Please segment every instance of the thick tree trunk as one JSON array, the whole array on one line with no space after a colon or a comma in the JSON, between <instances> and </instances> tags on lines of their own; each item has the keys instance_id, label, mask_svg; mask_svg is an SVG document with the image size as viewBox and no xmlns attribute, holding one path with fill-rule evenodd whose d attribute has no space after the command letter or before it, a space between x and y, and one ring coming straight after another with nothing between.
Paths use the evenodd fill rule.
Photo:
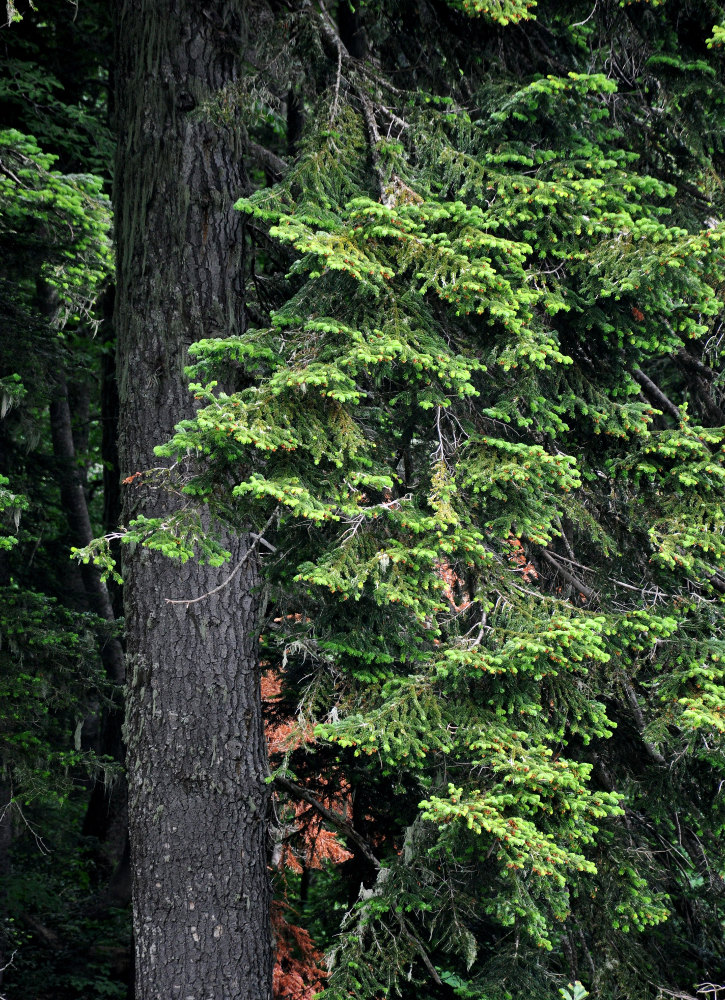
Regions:
<instances>
[{"instance_id":1,"label":"thick tree trunk","mask_svg":"<svg viewBox=\"0 0 725 1000\"><path fill-rule=\"evenodd\" d=\"M266 858L267 768L259 689L257 568L251 558L228 586L198 603L171 605L166 598L194 598L216 587L230 570L176 564L146 549L124 553L128 659L127 748L134 912L137 1000L268 1000L271 994L272 955ZM124 478L158 465L152 447L169 437L175 424L191 411L183 370L188 344L197 339L231 334L241 328L241 218L231 207L244 188L233 92L243 50L242 0L199 5L195 0L125 0L117 12L117 107L119 135L116 181L118 264L116 321L121 417L119 451ZM174 499L142 477L125 487L124 524L138 513L153 516L173 509ZM227 540L235 562L246 549L247 539Z\"/></svg>"}]
</instances>

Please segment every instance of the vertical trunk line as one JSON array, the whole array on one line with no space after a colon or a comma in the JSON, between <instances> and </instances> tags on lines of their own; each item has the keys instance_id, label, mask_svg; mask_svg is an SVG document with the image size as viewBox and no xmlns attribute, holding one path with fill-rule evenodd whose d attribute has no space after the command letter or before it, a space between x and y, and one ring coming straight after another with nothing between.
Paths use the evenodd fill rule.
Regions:
<instances>
[{"instance_id":1,"label":"vertical trunk line","mask_svg":"<svg viewBox=\"0 0 725 1000\"><path fill-rule=\"evenodd\" d=\"M250 559L227 587L195 605L170 605L164 598L192 598L215 589L230 569L175 563L149 550L124 547L128 677L126 721L137 1000L266 1000L270 999L273 960L269 914L270 890L266 862L268 801L267 766L259 687L258 640L260 605L258 566ZM232 206L246 188L240 154L242 124L224 89L233 87L241 72L245 5L239 0L217 0L212 5L176 0L165 6L138 0L126 0L116 13L118 151L115 200L119 263L115 318L120 399L119 455L122 478L160 464L153 451L194 408L183 372L189 344L198 339L231 335L243 328L242 219ZM179 499L155 490L143 476L124 490L123 523L140 514L151 517L172 512ZM250 541L242 535L223 539L235 565Z\"/></svg>"}]
</instances>

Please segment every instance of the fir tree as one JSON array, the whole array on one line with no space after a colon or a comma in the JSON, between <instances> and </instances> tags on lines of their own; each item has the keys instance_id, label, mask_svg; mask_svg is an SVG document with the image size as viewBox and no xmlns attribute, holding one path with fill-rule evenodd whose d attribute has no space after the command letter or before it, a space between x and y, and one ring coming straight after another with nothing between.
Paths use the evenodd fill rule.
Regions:
<instances>
[{"instance_id":1,"label":"fir tree","mask_svg":"<svg viewBox=\"0 0 725 1000\"><path fill-rule=\"evenodd\" d=\"M217 121L237 107L249 121L246 149L258 167L258 192L242 200L247 324L233 336L196 342L189 374L199 407L159 454L177 461L175 485L189 500L183 511L130 523L123 540L218 562L223 530L255 523L257 548L266 552L272 610L263 641L301 718L298 736L277 759L279 789L311 806L341 831L366 881L334 947L330 997L417 993L496 997L585 995L576 978L600 998L686 996L725 977L722 944L723 592L722 207L722 9L705 3L527 5L517 2L390 4L380 1L336 12L305 4L259 14L258 70L194 111ZM352 819L324 804L324 789L344 776L356 792Z\"/></svg>"},{"instance_id":2,"label":"fir tree","mask_svg":"<svg viewBox=\"0 0 725 1000\"><path fill-rule=\"evenodd\" d=\"M533 8L494 3L366 6L337 20L307 5L261 20L258 60L290 84L271 92L261 72L202 109L211 116L233 101L251 117L249 148L274 182L244 200L249 329L193 345L190 377L199 408L159 453L177 460L178 486L222 526L256 522L275 610L264 638L315 737L286 757L279 786L300 795L290 773L310 754L330 776L347 770L399 800L400 825L381 837L348 830L347 847L371 858L369 877L335 947L329 996L375 996L419 981L432 995L553 996L578 977L596 997L655 997L660 988L691 996L700 981L722 979L722 764L723 422L719 387L722 248L718 136L723 93L713 9L701 4ZM124 539L217 559L219 544L184 513L131 524Z\"/></svg>"}]
</instances>

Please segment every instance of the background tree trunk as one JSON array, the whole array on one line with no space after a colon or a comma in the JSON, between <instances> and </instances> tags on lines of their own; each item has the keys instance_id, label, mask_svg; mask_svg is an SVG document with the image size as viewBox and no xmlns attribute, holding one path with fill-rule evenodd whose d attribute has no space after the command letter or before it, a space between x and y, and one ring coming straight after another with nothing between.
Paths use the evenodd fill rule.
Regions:
<instances>
[{"instance_id":1,"label":"background tree trunk","mask_svg":"<svg viewBox=\"0 0 725 1000\"><path fill-rule=\"evenodd\" d=\"M257 568L251 558L226 589L196 604L168 604L165 598L193 598L212 589L229 574L229 566L218 569L176 563L142 548L125 559L128 693L126 724L138 1000L252 1000L271 996L272 955L266 858L267 768L259 689ZM230 335L242 327L241 218L231 207L243 189L240 130L230 89L238 78L243 48L243 3L226 1L203 6L189 0L163 4L127 0L117 10L117 109L119 133L115 204L118 248L116 323L120 396L120 465L124 478L158 465L152 448L169 437L175 424L192 411L184 370L188 345L198 338ZM145 476L125 488L123 521L168 512L172 499ZM246 537L225 540L235 565L248 546Z\"/></svg>"},{"instance_id":2,"label":"background tree trunk","mask_svg":"<svg viewBox=\"0 0 725 1000\"><path fill-rule=\"evenodd\" d=\"M12 789L10 784L4 776L0 774L0 988L2 985L4 974L11 959L10 950L8 946L7 900L8 888L12 871L10 857L10 851L12 844Z\"/></svg>"}]
</instances>

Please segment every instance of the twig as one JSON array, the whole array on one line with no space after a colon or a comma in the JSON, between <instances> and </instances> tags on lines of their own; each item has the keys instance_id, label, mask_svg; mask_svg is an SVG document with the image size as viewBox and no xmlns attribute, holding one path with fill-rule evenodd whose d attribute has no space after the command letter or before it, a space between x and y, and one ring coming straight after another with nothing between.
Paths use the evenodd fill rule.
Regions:
<instances>
[{"instance_id":1,"label":"twig","mask_svg":"<svg viewBox=\"0 0 725 1000\"><path fill-rule=\"evenodd\" d=\"M559 553L555 553L554 558L558 561L563 561L579 568L588 572L594 572L591 567L589 567L577 561L573 557L569 558L564 556Z\"/></svg>"},{"instance_id":2,"label":"twig","mask_svg":"<svg viewBox=\"0 0 725 1000\"><path fill-rule=\"evenodd\" d=\"M426 968L434 982L438 985L442 985L442 981L431 961L424 946L420 940L410 927L409 923L401 913L399 919L401 929L405 935L416 948Z\"/></svg>"},{"instance_id":3,"label":"twig","mask_svg":"<svg viewBox=\"0 0 725 1000\"><path fill-rule=\"evenodd\" d=\"M436 428L438 439L438 447L435 453L435 458L440 461L445 461L445 452L443 438L441 428L441 408L439 405L436 409Z\"/></svg>"},{"instance_id":4,"label":"twig","mask_svg":"<svg viewBox=\"0 0 725 1000\"><path fill-rule=\"evenodd\" d=\"M262 537L265 532L277 515L277 510L276 508L259 535L256 534L250 535L254 540L252 544L247 550L241 558L227 578L214 588L207 592L193 599L173 599L165 598L165 603L176 605L190 605L201 601L219 592L227 586L241 569L255 550L259 547L260 543L264 543L268 545ZM274 552L275 550L273 546L269 546Z\"/></svg>"},{"instance_id":5,"label":"twig","mask_svg":"<svg viewBox=\"0 0 725 1000\"><path fill-rule=\"evenodd\" d=\"M11 954L7 962L2 966L0 966L0 976L8 970L12 966L14 958L17 953L17 948ZM5 994L0 995L0 1000L6 1000Z\"/></svg>"},{"instance_id":6,"label":"twig","mask_svg":"<svg viewBox=\"0 0 725 1000\"><path fill-rule=\"evenodd\" d=\"M718 1000L719 991L725 991L725 985L718 985L707 981L706 983L698 984L697 993L713 996L714 1000Z\"/></svg>"},{"instance_id":7,"label":"twig","mask_svg":"<svg viewBox=\"0 0 725 1000\"><path fill-rule=\"evenodd\" d=\"M337 113L341 80L342 72L342 47L338 38L337 50L338 54L338 60L334 99L330 115L330 126L334 123Z\"/></svg>"},{"instance_id":8,"label":"twig","mask_svg":"<svg viewBox=\"0 0 725 1000\"><path fill-rule=\"evenodd\" d=\"M48 848L40 835L36 831L26 817L17 802L16 798L12 798L7 806L14 806L18 814L28 830L34 838L38 851L45 856L49 856L51 852Z\"/></svg>"},{"instance_id":9,"label":"twig","mask_svg":"<svg viewBox=\"0 0 725 1000\"><path fill-rule=\"evenodd\" d=\"M26 185L7 167L0 160L0 169L12 179L16 183L21 187L26 187Z\"/></svg>"},{"instance_id":10,"label":"twig","mask_svg":"<svg viewBox=\"0 0 725 1000\"><path fill-rule=\"evenodd\" d=\"M579 26L582 26L588 22L593 16L596 11L598 4L598 0L595 0L595 2L591 12L585 19L579 22L576 22L569 27L572 28Z\"/></svg>"}]
</instances>

